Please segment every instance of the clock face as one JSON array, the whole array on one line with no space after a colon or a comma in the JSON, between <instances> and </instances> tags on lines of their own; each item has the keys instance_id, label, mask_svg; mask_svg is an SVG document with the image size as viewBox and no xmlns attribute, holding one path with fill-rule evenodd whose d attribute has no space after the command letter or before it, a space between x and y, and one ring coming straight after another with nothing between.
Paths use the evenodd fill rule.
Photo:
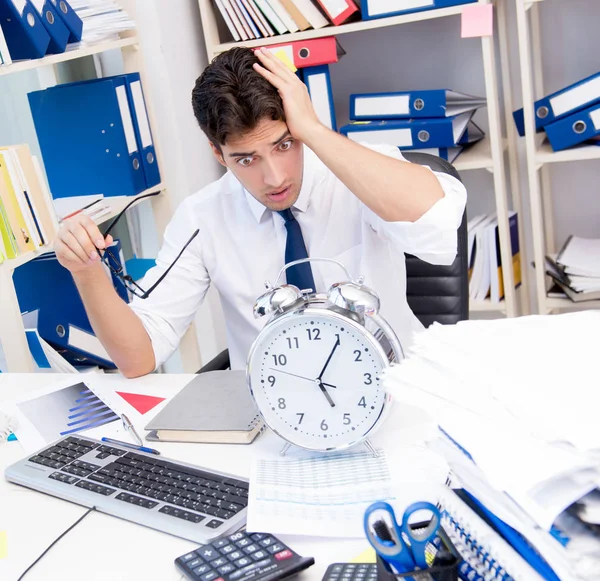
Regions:
<instances>
[{"instance_id":1,"label":"clock face","mask_svg":"<svg viewBox=\"0 0 600 581\"><path fill-rule=\"evenodd\" d=\"M254 346L249 361L249 377L252 393L266 423L277 433L295 445L314 450L324 450L346 447L363 439L375 425L382 413L386 398L380 377L388 362L381 348L362 327L334 313L313 311L286 315L264 329Z\"/></svg>"}]
</instances>

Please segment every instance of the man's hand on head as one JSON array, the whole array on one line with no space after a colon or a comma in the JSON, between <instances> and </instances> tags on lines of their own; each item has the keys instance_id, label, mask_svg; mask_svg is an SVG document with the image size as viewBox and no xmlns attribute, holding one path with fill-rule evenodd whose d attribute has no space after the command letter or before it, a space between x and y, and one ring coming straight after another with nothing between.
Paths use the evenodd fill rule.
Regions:
<instances>
[{"instance_id":1,"label":"man's hand on head","mask_svg":"<svg viewBox=\"0 0 600 581\"><path fill-rule=\"evenodd\" d=\"M253 64L254 69L277 89L282 99L288 128L294 138L307 143L315 132L322 130L325 126L319 121L313 106L306 86L279 58L266 49L262 48L254 51L261 64Z\"/></svg>"}]
</instances>

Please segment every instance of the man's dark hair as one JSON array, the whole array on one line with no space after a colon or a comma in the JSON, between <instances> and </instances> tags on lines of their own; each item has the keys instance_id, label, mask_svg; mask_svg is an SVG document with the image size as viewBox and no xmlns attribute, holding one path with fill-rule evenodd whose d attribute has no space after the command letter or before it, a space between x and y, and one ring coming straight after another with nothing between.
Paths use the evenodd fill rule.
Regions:
<instances>
[{"instance_id":1,"label":"man's dark hair","mask_svg":"<svg viewBox=\"0 0 600 581\"><path fill-rule=\"evenodd\" d=\"M230 137L240 136L254 129L260 121L265 118L272 120L285 120L283 105L277 89L252 68L252 64L260 62L251 49L236 47L216 56L196 81L192 94L192 103L195 116L201 128L213 144L220 149Z\"/></svg>"}]
</instances>

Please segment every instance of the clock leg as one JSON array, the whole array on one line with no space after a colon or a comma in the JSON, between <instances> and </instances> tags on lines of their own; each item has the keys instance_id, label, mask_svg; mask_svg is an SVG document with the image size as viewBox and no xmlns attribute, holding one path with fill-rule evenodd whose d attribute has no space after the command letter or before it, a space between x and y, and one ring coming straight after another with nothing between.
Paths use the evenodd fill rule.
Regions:
<instances>
[{"instance_id":1,"label":"clock leg","mask_svg":"<svg viewBox=\"0 0 600 581\"><path fill-rule=\"evenodd\" d=\"M279 455L283 457L283 455L284 457L291 446L292 445L288 442L286 443L285 443L280 452Z\"/></svg>"},{"instance_id":2,"label":"clock leg","mask_svg":"<svg viewBox=\"0 0 600 581\"><path fill-rule=\"evenodd\" d=\"M365 447L371 452L374 458L378 458L379 456L378 452L376 450L370 442L369 440L365 440L364 443Z\"/></svg>"}]
</instances>

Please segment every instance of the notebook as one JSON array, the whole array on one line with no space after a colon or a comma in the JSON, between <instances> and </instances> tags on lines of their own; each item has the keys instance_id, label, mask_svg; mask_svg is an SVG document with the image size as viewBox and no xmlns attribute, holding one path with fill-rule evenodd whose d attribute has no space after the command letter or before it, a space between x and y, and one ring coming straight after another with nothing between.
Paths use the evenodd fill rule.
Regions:
<instances>
[{"instance_id":1,"label":"notebook","mask_svg":"<svg viewBox=\"0 0 600 581\"><path fill-rule=\"evenodd\" d=\"M259 416L247 385L245 371L212 371L199 374L168 402L166 406L146 425L145 429L150 431L146 436L146 440L157 441L212 443L227 443L250 444L262 430L263 423Z\"/></svg>"}]
</instances>

